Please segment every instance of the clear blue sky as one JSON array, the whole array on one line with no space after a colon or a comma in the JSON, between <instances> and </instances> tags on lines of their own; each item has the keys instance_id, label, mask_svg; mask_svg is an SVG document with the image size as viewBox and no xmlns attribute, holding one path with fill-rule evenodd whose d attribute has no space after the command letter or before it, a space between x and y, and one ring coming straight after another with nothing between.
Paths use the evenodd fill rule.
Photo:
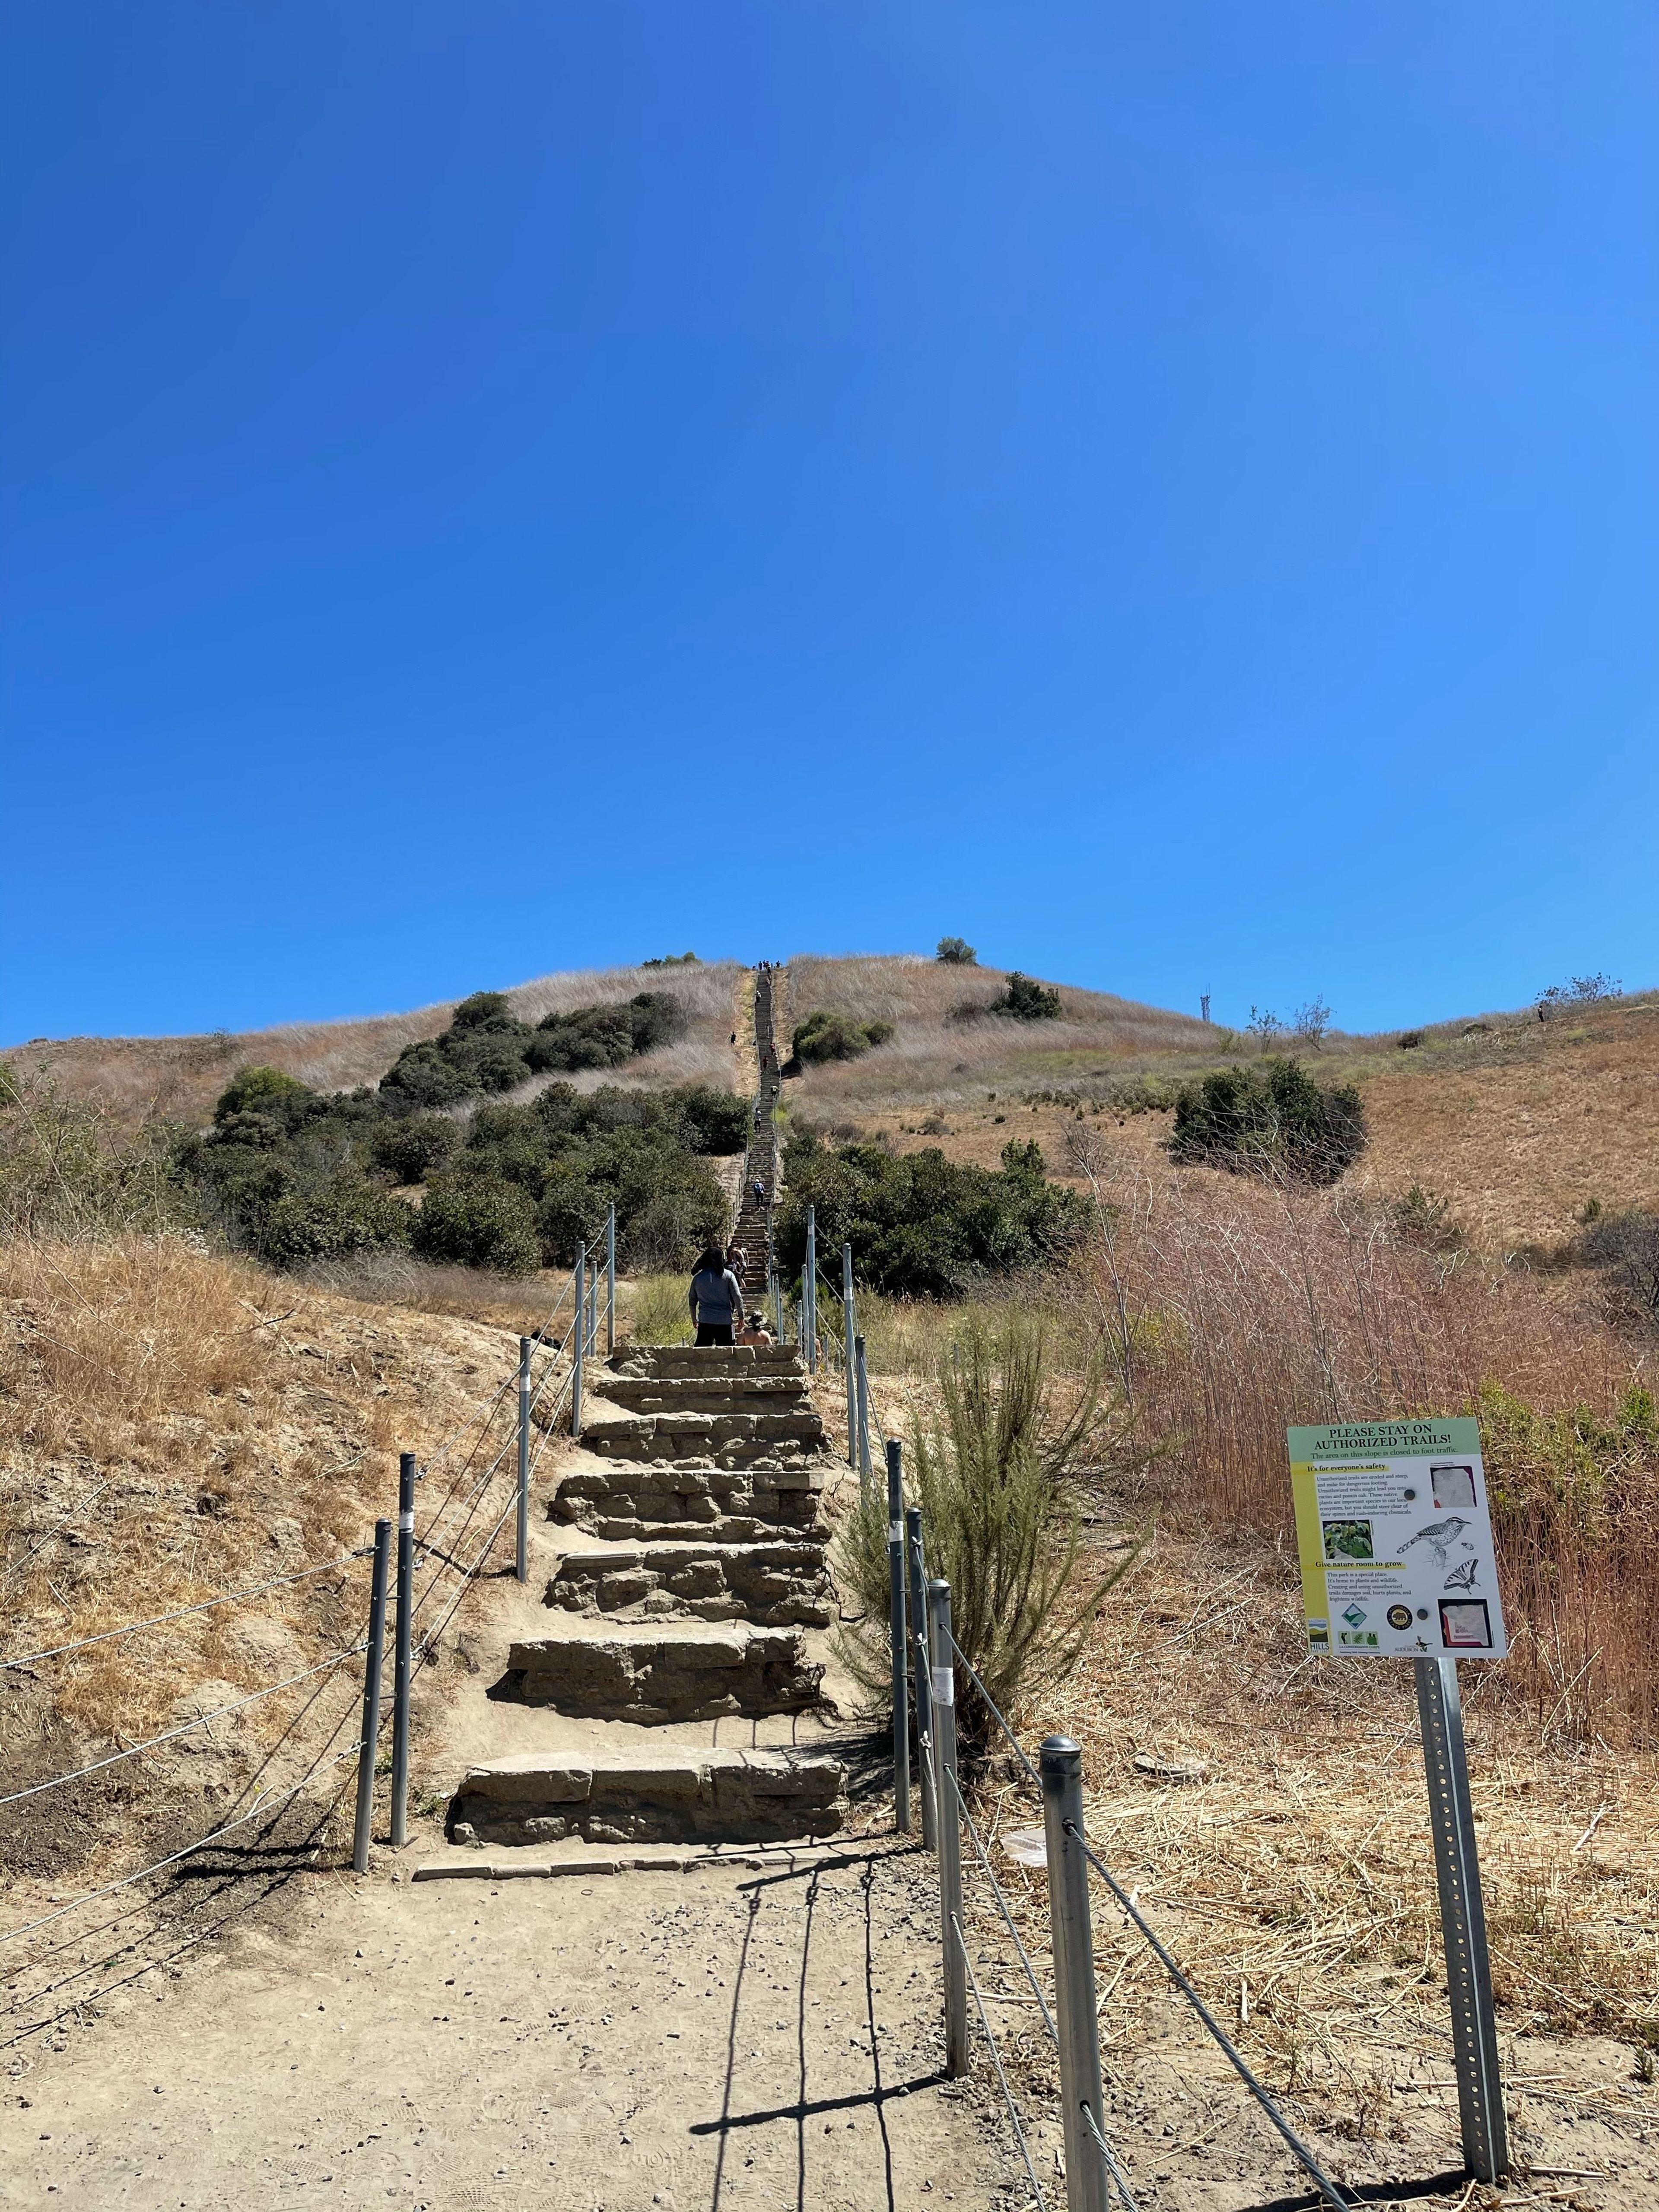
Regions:
<instances>
[{"instance_id":1,"label":"clear blue sky","mask_svg":"<svg viewBox=\"0 0 1659 2212\"><path fill-rule=\"evenodd\" d=\"M1516 1002L1573 969L1659 981L1654 884L1659 559L1656 272L1659 24L1645 0L1100 3L802 0L285 0L282 6L17 0L3 23L4 1036L239 1026L407 1006L545 971L693 946L704 956L920 948L959 931L995 962L1234 1019L1322 992L1351 1028Z\"/></svg>"}]
</instances>

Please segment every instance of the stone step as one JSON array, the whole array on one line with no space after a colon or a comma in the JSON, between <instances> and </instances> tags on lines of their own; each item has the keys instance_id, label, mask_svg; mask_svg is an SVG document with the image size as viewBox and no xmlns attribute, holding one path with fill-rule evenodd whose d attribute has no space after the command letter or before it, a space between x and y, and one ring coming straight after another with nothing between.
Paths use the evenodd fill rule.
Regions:
<instances>
[{"instance_id":1,"label":"stone step","mask_svg":"<svg viewBox=\"0 0 1659 2212\"><path fill-rule=\"evenodd\" d=\"M692 1374L685 1376L604 1375L594 1388L609 1402L634 1412L684 1411L761 1412L811 1408L801 1378L789 1375L750 1375L731 1377ZM594 1418L605 1418L595 1406Z\"/></svg>"},{"instance_id":2,"label":"stone step","mask_svg":"<svg viewBox=\"0 0 1659 2212\"><path fill-rule=\"evenodd\" d=\"M507 1674L493 1694L509 1700L548 1706L571 1717L626 1720L652 1725L738 1716L750 1717L804 1710L816 1702L824 1668L806 1659L799 1628L762 1627L749 1622L573 1620L563 1629L510 1644Z\"/></svg>"},{"instance_id":3,"label":"stone step","mask_svg":"<svg viewBox=\"0 0 1659 2212\"><path fill-rule=\"evenodd\" d=\"M769 1374L790 1373L799 1376L804 1371L798 1350L789 1346L711 1346L677 1345L653 1346L627 1346L611 1363L613 1371L629 1376L699 1374L726 1376L752 1371Z\"/></svg>"},{"instance_id":4,"label":"stone step","mask_svg":"<svg viewBox=\"0 0 1659 2212\"><path fill-rule=\"evenodd\" d=\"M764 1626L828 1626L834 1613L823 1544L799 1541L726 1542L706 1540L621 1543L567 1554L547 1588L547 1603L579 1613L611 1615L636 1607L647 1615L676 1612L708 1621L743 1618Z\"/></svg>"},{"instance_id":5,"label":"stone step","mask_svg":"<svg viewBox=\"0 0 1659 2212\"><path fill-rule=\"evenodd\" d=\"M472 1768L452 1801L447 1831L454 1843L515 1846L553 1844L574 1836L590 1843L682 1842L768 1843L827 1836L838 1832L847 1815L845 1767L831 1756L791 1750L645 1747L614 1752L520 1754Z\"/></svg>"},{"instance_id":6,"label":"stone step","mask_svg":"<svg viewBox=\"0 0 1659 2212\"><path fill-rule=\"evenodd\" d=\"M773 1459L733 1467L711 1467L706 1461L680 1467L658 1462L641 1467L621 1462L574 1469L562 1477L549 1504L548 1517L556 1523L580 1526L608 1540L660 1534L715 1540L747 1540L778 1535L828 1535L818 1526L819 1505L825 1479L824 1466L784 1465Z\"/></svg>"},{"instance_id":7,"label":"stone step","mask_svg":"<svg viewBox=\"0 0 1659 2212\"><path fill-rule=\"evenodd\" d=\"M683 1454L697 1446L716 1452L721 1444L736 1442L794 1441L803 1444L815 1444L823 1435L822 1419L809 1401L775 1411L691 1412L678 1408L661 1413L611 1414L598 1404L584 1413L581 1442L588 1449L599 1449L603 1442L614 1445L628 1438L641 1443L671 1439L668 1448Z\"/></svg>"}]
</instances>

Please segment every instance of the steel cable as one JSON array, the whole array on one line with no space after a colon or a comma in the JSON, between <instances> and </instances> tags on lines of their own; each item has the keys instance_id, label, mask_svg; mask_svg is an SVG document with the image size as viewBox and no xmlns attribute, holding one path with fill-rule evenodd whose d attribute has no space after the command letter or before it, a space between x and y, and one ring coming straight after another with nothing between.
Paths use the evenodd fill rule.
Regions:
<instances>
[{"instance_id":1,"label":"steel cable","mask_svg":"<svg viewBox=\"0 0 1659 2212\"><path fill-rule=\"evenodd\" d=\"M334 1571L358 1559L372 1556L374 1546L360 1547L323 1565L277 1577L129 1625L33 1654L0 1660L0 1669L20 1668L129 1635L272 1589L302 1582Z\"/></svg>"},{"instance_id":2,"label":"steel cable","mask_svg":"<svg viewBox=\"0 0 1659 2212\"><path fill-rule=\"evenodd\" d=\"M1084 2101L1079 2107L1087 2127L1099 2148L1106 2162L1109 2173L1127 2212L1139 2212L1128 2187L1127 2177L1111 2147L1104 2136L1093 2112L1087 2103Z\"/></svg>"},{"instance_id":3,"label":"steel cable","mask_svg":"<svg viewBox=\"0 0 1659 2212\"><path fill-rule=\"evenodd\" d=\"M368 1647L366 1638L313 1668L260 1689L190 1720L144 1741L75 1770L49 1778L0 1797L0 1808L25 1800L70 1782L82 1779L155 1748L227 1714L234 1712L278 1692L326 1673Z\"/></svg>"},{"instance_id":4,"label":"steel cable","mask_svg":"<svg viewBox=\"0 0 1659 2212\"><path fill-rule=\"evenodd\" d=\"M1048 2212L1047 2202L1037 2178L1022 2124L990 2024L984 2001L958 1919L952 1914L951 1923L974 1994L987 2041L1039 2212Z\"/></svg>"},{"instance_id":5,"label":"steel cable","mask_svg":"<svg viewBox=\"0 0 1659 2212\"><path fill-rule=\"evenodd\" d=\"M967 1825L976 1853L990 1881L996 1902L1012 1936L1051 2040L1059 2045L1057 2028L1030 1959L994 1872L991 1861L964 1800L956 1777L951 1778L961 1814Z\"/></svg>"}]
</instances>

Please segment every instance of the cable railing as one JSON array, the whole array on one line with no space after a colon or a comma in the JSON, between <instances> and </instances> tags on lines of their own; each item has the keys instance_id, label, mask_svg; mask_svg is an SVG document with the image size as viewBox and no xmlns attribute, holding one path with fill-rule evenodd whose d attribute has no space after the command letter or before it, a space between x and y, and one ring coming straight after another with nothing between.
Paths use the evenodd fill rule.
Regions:
<instances>
[{"instance_id":1,"label":"cable railing","mask_svg":"<svg viewBox=\"0 0 1659 2212\"><path fill-rule=\"evenodd\" d=\"M1090 1893L1091 1877L1102 1882L1333 2212L1351 2212L1350 2202L1249 2065L1188 1976L1085 1832L1080 1747L1068 1737L1048 1736L1034 1762L951 1628L950 1583L926 1576L921 1510L904 1503L901 1444L886 1441L893 1702L895 1825L902 1834L911 1829L911 1720L913 1716L924 1844L938 1862L947 2074L958 2077L969 2070L969 1996L1038 2212L1048 2212L1030 2145L1030 2136L991 2018L991 2010L966 1931L964 1870L984 1898L988 1924L1006 1931L1060 2063L1066 2212L1138 2212L1127 2171L1105 2125ZM957 1762L956 1681L961 1675L1042 1801L1054 1991L1052 2004L962 1786ZM961 1842L964 1830L970 1849L965 1869Z\"/></svg>"},{"instance_id":2,"label":"cable railing","mask_svg":"<svg viewBox=\"0 0 1659 2212\"><path fill-rule=\"evenodd\" d=\"M13 1989L0 2021L32 2013L59 1990L156 1944L143 1931L40 1988L21 1985L67 1949L86 1944L157 1902L143 1897L90 1931L73 1919L91 1905L141 1887L275 1819L329 1775L355 1761L357 1771L351 1864L365 1872L372 1836L380 1742L389 1717L393 1737L391 1840L406 1841L410 1687L517 1511L516 1573L526 1578L528 1486L567 1414L569 1433L579 1437L583 1364L616 1342L615 1209L601 1237L587 1243L535 1333L520 1339L520 1356L487 1401L444 1437L422 1465L410 1452L400 1455L398 1516L377 1522L374 1540L325 1561L203 1597L142 1619L0 1659L0 1674L20 1674L330 1576L345 1577L358 1561L371 1560L368 1607L356 1633L325 1658L130 1743L115 1732L115 1748L0 1796L0 1810L88 1781L284 1693L312 1686L241 1787L244 1798L193 1839L0 1931L0 1948L23 1942L68 1921L70 1932L26 1957L9 1976ZM262 1783L341 1670L358 1658L365 1661L360 1689L297 1778ZM415 1485L444 1468L450 1476L446 1490L416 1534ZM495 1511L489 1493L517 1444L517 1462L506 1504ZM491 1454L515 1382L520 1396L505 1438ZM39 2033L62 2013L18 2027L12 2041ZM417 1615L437 1598L438 1610L417 1638ZM416 1567L428 1562L434 1569L416 1596ZM456 1587L439 1598L440 1584L453 1573ZM389 1699L384 1674L390 1658L394 1678ZM485 1516L490 1524L480 1542L473 1532ZM556 1331L570 1301L569 1326ZM353 1739L336 1748L355 1718Z\"/></svg>"}]
</instances>

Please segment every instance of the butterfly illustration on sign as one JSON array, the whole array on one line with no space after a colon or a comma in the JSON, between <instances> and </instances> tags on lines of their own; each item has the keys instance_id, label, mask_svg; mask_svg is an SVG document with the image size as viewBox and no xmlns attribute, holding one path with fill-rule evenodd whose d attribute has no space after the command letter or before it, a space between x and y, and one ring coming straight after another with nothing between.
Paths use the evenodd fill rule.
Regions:
<instances>
[{"instance_id":1,"label":"butterfly illustration on sign","mask_svg":"<svg viewBox=\"0 0 1659 2212\"><path fill-rule=\"evenodd\" d=\"M1425 1525L1400 1547L1402 1552L1419 1543L1427 1542L1434 1551L1438 1568L1443 1571L1447 1564L1447 1555L1453 1544L1470 1523L1461 1516L1454 1515L1443 1521Z\"/></svg>"},{"instance_id":2,"label":"butterfly illustration on sign","mask_svg":"<svg viewBox=\"0 0 1659 2212\"><path fill-rule=\"evenodd\" d=\"M1447 1577L1443 1588L1448 1590L1472 1591L1475 1585L1479 1571L1479 1561L1472 1558L1460 1567L1454 1569Z\"/></svg>"}]
</instances>

